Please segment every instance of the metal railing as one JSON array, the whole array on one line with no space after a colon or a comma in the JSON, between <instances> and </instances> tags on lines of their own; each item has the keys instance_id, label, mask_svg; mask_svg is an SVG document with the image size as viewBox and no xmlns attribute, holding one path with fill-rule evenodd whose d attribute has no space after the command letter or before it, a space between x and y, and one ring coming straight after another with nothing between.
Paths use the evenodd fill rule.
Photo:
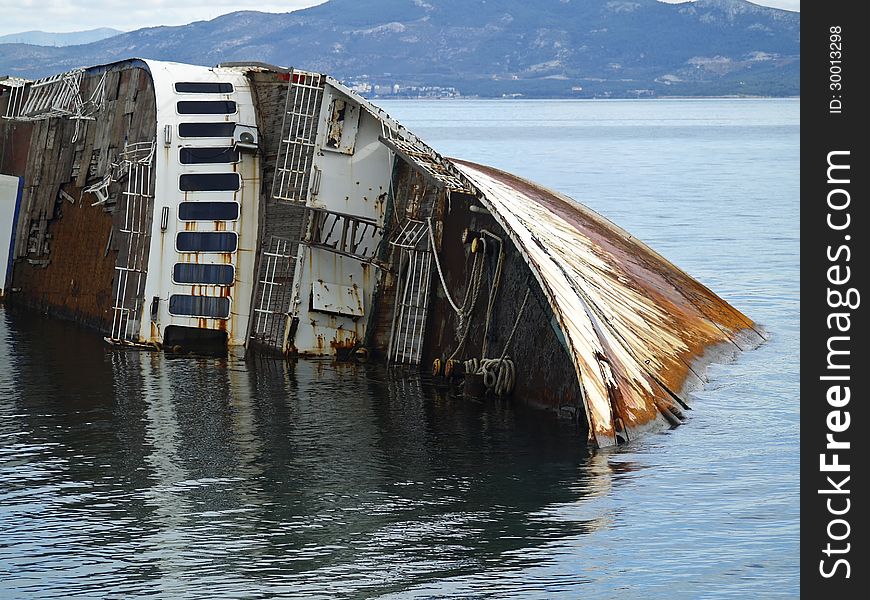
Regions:
<instances>
[{"instance_id":1,"label":"metal railing","mask_svg":"<svg viewBox=\"0 0 870 600\"><path fill-rule=\"evenodd\" d=\"M321 249L369 263L376 258L377 249L384 229L373 219L345 214L314 207L305 207L303 217L303 233L300 243L307 246Z\"/></svg>"}]
</instances>

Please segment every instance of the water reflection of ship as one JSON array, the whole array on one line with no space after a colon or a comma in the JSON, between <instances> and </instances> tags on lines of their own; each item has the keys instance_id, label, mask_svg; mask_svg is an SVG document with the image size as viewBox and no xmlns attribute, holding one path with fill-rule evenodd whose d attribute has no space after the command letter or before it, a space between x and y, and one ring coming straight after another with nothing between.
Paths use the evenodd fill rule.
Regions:
<instances>
[{"instance_id":1,"label":"water reflection of ship","mask_svg":"<svg viewBox=\"0 0 870 600\"><path fill-rule=\"evenodd\" d=\"M247 376L238 379L231 394L249 397L249 415L240 421L256 424L239 432L253 442L248 448L260 475L251 473L251 460L223 463L241 449L231 436L216 445L205 428L186 432L181 464L208 452L211 471L187 471L185 482L209 481L216 494L204 494L193 484L178 487L176 471L155 466L156 477L169 476L165 484L185 495L187 506L169 504L163 509L183 511L187 523L199 513L238 527L241 521L253 524L251 530L240 534L252 564L267 568L289 558L297 561L300 571L362 568L368 556L390 554L408 567L409 582L452 570L474 569L481 557L497 558L505 552L527 546L532 538L542 543L588 532L606 523L607 515L586 515L581 522L549 513L547 508L575 503L590 495L606 494L611 484L606 455L594 455L576 445L573 427L548 415L503 403L470 403L439 390L416 374L395 374L387 369L313 361L288 362L263 358L251 363L227 364L230 371L247 364ZM201 365L200 390L222 384L224 377ZM148 462L157 465L180 449L171 443L158 450ZM164 392L180 403L201 402L167 388ZM195 542L182 533L185 543L201 546L210 534L202 530ZM230 412L240 408L228 398L214 405ZM147 411L156 418L181 418L185 415ZM412 549L433 548L429 557ZM235 514L232 510L248 506L252 510ZM187 369L172 376L194 376ZM159 431L161 427L150 423L145 429ZM179 434L171 426L162 435ZM219 480L234 481L222 489ZM256 502L247 495L256 488Z\"/></svg>"},{"instance_id":2,"label":"water reflection of ship","mask_svg":"<svg viewBox=\"0 0 870 600\"><path fill-rule=\"evenodd\" d=\"M162 590L168 596L184 588L186 577L195 572L197 581L238 592L240 577L257 589L263 579L247 579L253 573L272 574L301 592L328 593L326 582L344 578L350 590L388 589L391 584L410 585L449 575L478 572L484 564L525 565L546 559L533 550L609 525L610 515L594 498L606 496L613 482L607 453L592 453L576 443L575 424L508 402L468 402L416 373L397 373L378 366L338 365L329 362L175 357L153 353L107 352L82 330L22 315L14 351L16 364L42 364L58 371L58 377L28 384L11 401L21 427L45 443L45 465L66 465L52 472L40 490L54 489L75 518L75 531L91 533L77 555L98 555L120 561L113 578L124 572L125 586ZM72 371L57 368L70 362L69 347L82 348ZM47 533L65 516L61 508L42 525ZM52 393L28 395L35 384L52 387ZM93 484L93 488L71 487L69 478ZM37 335L59 327L58 336Z\"/></svg>"}]
</instances>

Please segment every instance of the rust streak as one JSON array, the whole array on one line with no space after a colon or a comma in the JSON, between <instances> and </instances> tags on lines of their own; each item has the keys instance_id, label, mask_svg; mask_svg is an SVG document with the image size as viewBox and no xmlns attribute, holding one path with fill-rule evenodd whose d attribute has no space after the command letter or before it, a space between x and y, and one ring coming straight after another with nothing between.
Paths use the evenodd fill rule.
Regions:
<instances>
[{"instance_id":1,"label":"rust streak","mask_svg":"<svg viewBox=\"0 0 870 600\"><path fill-rule=\"evenodd\" d=\"M661 400L680 396L700 379L692 365L709 358L709 349L717 345L734 343L739 335L756 337L755 342L762 341L754 322L657 253L599 215L567 197L500 170L457 160L460 169L482 190L484 203L510 234L529 262L569 343L586 403L588 422L600 445L605 445L658 421L672 417L660 409Z\"/></svg>"}]
</instances>

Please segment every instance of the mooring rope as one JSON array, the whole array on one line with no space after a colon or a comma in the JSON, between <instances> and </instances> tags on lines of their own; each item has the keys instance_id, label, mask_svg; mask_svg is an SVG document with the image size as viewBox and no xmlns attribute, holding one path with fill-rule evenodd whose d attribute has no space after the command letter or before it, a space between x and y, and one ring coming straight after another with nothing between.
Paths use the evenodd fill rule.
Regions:
<instances>
[{"instance_id":1,"label":"mooring rope","mask_svg":"<svg viewBox=\"0 0 870 600\"><path fill-rule=\"evenodd\" d=\"M480 233L487 235L496 240L499 244L499 253L496 266L495 273L491 287L489 291L489 298L486 311L484 335L482 343L481 358L486 358L488 347L488 336L496 299L500 288L500 284L504 260L503 242L501 238L484 229Z\"/></svg>"},{"instance_id":2,"label":"mooring rope","mask_svg":"<svg viewBox=\"0 0 870 600\"><path fill-rule=\"evenodd\" d=\"M431 217L427 217L428 231L432 253L434 256L437 270L443 290L450 304L458 315L461 311L460 307L455 303L451 296L447 287L436 248L433 226L432 227ZM466 299L467 297L467 289L466 291Z\"/></svg>"}]
</instances>

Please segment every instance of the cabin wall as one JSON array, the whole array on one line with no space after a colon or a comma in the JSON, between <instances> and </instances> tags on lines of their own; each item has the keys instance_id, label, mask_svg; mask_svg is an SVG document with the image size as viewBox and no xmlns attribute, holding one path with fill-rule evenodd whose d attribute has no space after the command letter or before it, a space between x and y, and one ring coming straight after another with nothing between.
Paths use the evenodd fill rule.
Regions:
<instances>
[{"instance_id":1,"label":"cabin wall","mask_svg":"<svg viewBox=\"0 0 870 600\"><path fill-rule=\"evenodd\" d=\"M157 95L158 142L155 157L155 218L150 228L152 244L144 295L147 307L139 328L140 341L173 346L220 340L220 345L242 345L246 342L253 291L261 178L256 137L256 113L249 83L242 70L213 68L147 60ZM244 130L255 138L244 147L236 144L236 130Z\"/></svg>"},{"instance_id":2,"label":"cabin wall","mask_svg":"<svg viewBox=\"0 0 870 600\"><path fill-rule=\"evenodd\" d=\"M105 103L95 119L77 121L67 118L56 118L27 122L0 119L0 173L24 177L23 192L15 243L11 301L108 331L112 318L113 292L116 258L123 245L119 230L124 221L123 203L116 203L122 186L113 184L109 189L111 201L103 205L91 206L97 199L93 194L83 194L83 189L104 177L126 142L153 140L155 129L155 99L147 72L129 64L121 64L106 70L85 73L81 85L81 98L88 99L101 83L105 86ZM5 113L8 95L0 96L0 114Z\"/></svg>"},{"instance_id":3,"label":"cabin wall","mask_svg":"<svg viewBox=\"0 0 870 600\"><path fill-rule=\"evenodd\" d=\"M360 107L357 102L328 84L324 90L312 169L320 173L316 184L312 183L308 207L331 213L322 232L325 243L318 246L312 243L303 244L298 255L294 287L295 314L298 319L298 327L289 333L285 348L288 352L316 355L329 355L348 350L363 341L377 275L375 267L364 259L332 251L344 242L340 233L348 225L348 241L354 218L373 221L375 225L359 225L358 231L368 231L358 249L360 256L373 257L381 240L381 234L393 165L392 152L378 140L383 132L380 121ZM335 101L346 103L340 140L330 140L330 134L339 130L329 124L336 119Z\"/></svg>"}]
</instances>

